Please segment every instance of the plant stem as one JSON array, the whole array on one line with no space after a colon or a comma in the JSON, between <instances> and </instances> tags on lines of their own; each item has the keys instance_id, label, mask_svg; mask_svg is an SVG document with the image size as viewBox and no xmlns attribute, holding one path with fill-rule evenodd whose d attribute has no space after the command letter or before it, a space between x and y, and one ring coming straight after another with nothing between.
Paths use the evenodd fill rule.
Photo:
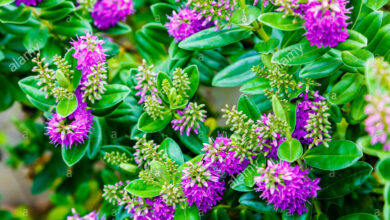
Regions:
<instances>
[{"instance_id":1,"label":"plant stem","mask_svg":"<svg viewBox=\"0 0 390 220\"><path fill-rule=\"evenodd\" d=\"M256 21L254 21L253 24L256 31L262 39L266 42L270 39L270 38L264 30L261 24Z\"/></svg>"},{"instance_id":2,"label":"plant stem","mask_svg":"<svg viewBox=\"0 0 390 220\"><path fill-rule=\"evenodd\" d=\"M317 199L313 199L313 204L317 213L317 215L321 214L322 212L320 206L320 205Z\"/></svg>"}]
</instances>

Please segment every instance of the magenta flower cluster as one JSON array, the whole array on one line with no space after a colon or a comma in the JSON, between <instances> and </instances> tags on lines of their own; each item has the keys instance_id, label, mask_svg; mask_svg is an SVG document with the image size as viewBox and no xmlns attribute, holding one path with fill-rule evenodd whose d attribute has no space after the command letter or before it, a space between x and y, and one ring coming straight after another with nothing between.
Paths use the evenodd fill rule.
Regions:
<instances>
[{"instance_id":1,"label":"magenta flower cluster","mask_svg":"<svg viewBox=\"0 0 390 220\"><path fill-rule=\"evenodd\" d=\"M226 173L232 176L241 172L246 168L249 163L249 159L245 159L244 161L240 161L240 159L236 153L235 149L236 147L232 145L231 139L226 137L221 136L212 141L210 140L211 144L204 144L205 147L203 149L205 152L204 160L207 165L211 163L214 169L221 173Z\"/></svg>"},{"instance_id":2,"label":"magenta flower cluster","mask_svg":"<svg viewBox=\"0 0 390 220\"><path fill-rule=\"evenodd\" d=\"M86 33L85 36L77 37L77 40L73 40L70 44L72 45L75 50L73 56L77 61L77 69L82 70L82 78L80 84L82 85L86 83L88 77L93 71L93 67L105 62L106 58L106 55L102 45L103 45L104 41L103 40L99 40L97 36L92 35L92 33Z\"/></svg>"},{"instance_id":3,"label":"magenta flower cluster","mask_svg":"<svg viewBox=\"0 0 390 220\"><path fill-rule=\"evenodd\" d=\"M176 41L181 41L190 36L200 31L209 27L211 23L204 23L204 20L200 14L194 9L183 8L179 9L178 13L175 11L173 11L172 16L168 16L170 22L165 24L165 26L168 30L169 35L175 38Z\"/></svg>"},{"instance_id":4,"label":"magenta flower cluster","mask_svg":"<svg viewBox=\"0 0 390 220\"><path fill-rule=\"evenodd\" d=\"M168 206L163 200L162 196L156 196L158 197L150 198L144 198L138 197L134 198L129 202L125 208L129 211L128 212L132 213L132 218L136 220L173 220L174 218L175 209L171 206Z\"/></svg>"},{"instance_id":5,"label":"magenta flower cluster","mask_svg":"<svg viewBox=\"0 0 390 220\"><path fill-rule=\"evenodd\" d=\"M298 165L292 166L287 162L283 161L276 164L270 160L268 160L267 168L259 168L258 172L262 175L255 177L255 182L257 186L256 191L260 191L261 193L260 197L267 200L268 204L273 204L275 209L288 210L288 214L296 214L303 215L301 214L308 211L305 205L309 198L316 197L317 195L317 191L321 189L318 185L320 179L311 180L308 176L310 170L303 170Z\"/></svg>"},{"instance_id":6,"label":"magenta flower cluster","mask_svg":"<svg viewBox=\"0 0 390 220\"><path fill-rule=\"evenodd\" d=\"M220 180L222 176L219 172L215 171L211 163L207 163L204 161L199 161L195 165L190 162L187 163L187 167L183 171L182 182L181 182L184 194L186 195L187 201L190 206L194 204L201 210L205 212L213 206L217 204L218 201L222 199L222 194L225 189L224 182Z\"/></svg>"},{"instance_id":7,"label":"magenta flower cluster","mask_svg":"<svg viewBox=\"0 0 390 220\"><path fill-rule=\"evenodd\" d=\"M15 4L18 6L23 3L24 4L27 6L35 6L43 0L15 0Z\"/></svg>"},{"instance_id":8,"label":"magenta flower cluster","mask_svg":"<svg viewBox=\"0 0 390 220\"><path fill-rule=\"evenodd\" d=\"M314 137L308 138L306 138L306 134L307 135L312 131L308 131L306 127L307 126L310 114L316 114L316 112L314 108L319 107L314 103L325 100L325 98L318 94L317 90L313 95L313 100L310 99L308 94L306 93L302 93L298 96L301 100L297 102L296 115L296 125L293 133L292 136L293 137L297 139L303 144L310 144L314 141Z\"/></svg>"},{"instance_id":9,"label":"magenta flower cluster","mask_svg":"<svg viewBox=\"0 0 390 220\"><path fill-rule=\"evenodd\" d=\"M86 110L87 105L82 99L80 92L76 92L76 96L78 104L77 109L72 114L65 118L61 117L58 113L54 113L53 117L48 121L47 126L47 130L46 135L49 135L52 144L60 145L71 148L72 145L76 145L84 142L88 138L90 130L92 126L93 121L93 117L91 114L91 110Z\"/></svg>"},{"instance_id":10,"label":"magenta flower cluster","mask_svg":"<svg viewBox=\"0 0 390 220\"><path fill-rule=\"evenodd\" d=\"M305 35L310 42L312 46L315 45L319 48L322 47L336 47L340 42L344 42L349 36L347 29L347 26L350 24L346 21L350 18L346 14L350 14L350 9L346 9L346 5L348 1L342 0L310 0L305 6L304 25L307 31Z\"/></svg>"},{"instance_id":11,"label":"magenta flower cluster","mask_svg":"<svg viewBox=\"0 0 390 220\"><path fill-rule=\"evenodd\" d=\"M271 130L269 123L269 119L271 115L272 114L264 115L266 114L262 115L260 119L263 123L265 128L262 133L261 131L260 133L260 128L256 129L257 134L259 135L257 136L260 141L259 145L263 145L263 150L261 151L265 152L265 156L268 157L276 159L278 158L277 152L280 145L282 143L287 139L279 133L275 133L269 134Z\"/></svg>"},{"instance_id":12,"label":"magenta flower cluster","mask_svg":"<svg viewBox=\"0 0 390 220\"><path fill-rule=\"evenodd\" d=\"M365 129L371 137L371 144L373 145L379 143L384 144L383 149L389 151L390 151L390 135L389 137L390 131L390 97L386 94L382 94L378 92L375 96L371 95L366 95L366 99L369 103L365 108L365 112L368 116L365 122Z\"/></svg>"},{"instance_id":13,"label":"magenta flower cluster","mask_svg":"<svg viewBox=\"0 0 390 220\"><path fill-rule=\"evenodd\" d=\"M95 4L91 15L94 20L94 25L100 29L105 30L116 25L120 21L125 21L127 16L135 12L134 8L134 4L132 0L100 0Z\"/></svg>"}]
</instances>

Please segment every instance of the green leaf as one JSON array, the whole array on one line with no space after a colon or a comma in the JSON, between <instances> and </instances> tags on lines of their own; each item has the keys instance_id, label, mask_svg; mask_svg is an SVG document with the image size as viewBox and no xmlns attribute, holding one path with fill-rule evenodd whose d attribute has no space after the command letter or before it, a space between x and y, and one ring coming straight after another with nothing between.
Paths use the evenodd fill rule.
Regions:
<instances>
[{"instance_id":1,"label":"green leaf","mask_svg":"<svg viewBox=\"0 0 390 220\"><path fill-rule=\"evenodd\" d=\"M248 5L244 8L240 8L234 11L232 15L231 16L231 22L234 24L238 24L249 25L254 21L255 21L260 14L261 14L261 10L259 8L249 5Z\"/></svg>"},{"instance_id":2,"label":"green leaf","mask_svg":"<svg viewBox=\"0 0 390 220\"><path fill-rule=\"evenodd\" d=\"M41 8L45 8L54 6L59 4L63 2L65 0L46 0L41 2L36 6L34 7Z\"/></svg>"},{"instance_id":3,"label":"green leaf","mask_svg":"<svg viewBox=\"0 0 390 220\"><path fill-rule=\"evenodd\" d=\"M54 105L56 103L54 99L55 98L49 97L51 98L46 98L46 93L45 93L39 89L41 88L38 85L39 80L34 77L36 76L28 76L28 77L21 79L18 83L23 92L30 97L38 102L42 103L49 106L52 105Z\"/></svg>"},{"instance_id":4,"label":"green leaf","mask_svg":"<svg viewBox=\"0 0 390 220\"><path fill-rule=\"evenodd\" d=\"M346 73L341 79L340 81L335 84L329 93L328 99L331 104L339 105L340 104L344 104L349 102L354 99L354 98L359 92L364 80L364 76L360 74L356 73Z\"/></svg>"},{"instance_id":5,"label":"green leaf","mask_svg":"<svg viewBox=\"0 0 390 220\"><path fill-rule=\"evenodd\" d=\"M39 18L44 19L44 20L57 21L62 19L68 16L68 14L69 14L75 10L75 7L73 3L68 1L65 1L51 7L45 8L41 11Z\"/></svg>"},{"instance_id":6,"label":"green leaf","mask_svg":"<svg viewBox=\"0 0 390 220\"><path fill-rule=\"evenodd\" d=\"M242 40L250 37L252 33L251 31L242 28L236 27L228 29L228 28L216 31L214 27L198 32L185 39L179 43L179 47L188 50L205 50L219 48Z\"/></svg>"},{"instance_id":7,"label":"green leaf","mask_svg":"<svg viewBox=\"0 0 390 220\"><path fill-rule=\"evenodd\" d=\"M250 95L254 95L263 94L265 93L265 89L269 89L270 87L270 82L268 79L264 78L256 78L246 83L242 86L240 88L240 92Z\"/></svg>"},{"instance_id":8,"label":"green leaf","mask_svg":"<svg viewBox=\"0 0 390 220\"><path fill-rule=\"evenodd\" d=\"M55 78L59 85L64 88L70 88L70 83L63 73L59 68L58 70L56 70Z\"/></svg>"},{"instance_id":9,"label":"green leaf","mask_svg":"<svg viewBox=\"0 0 390 220\"><path fill-rule=\"evenodd\" d=\"M138 122L138 126L137 124L139 130L148 133L152 133L160 131L164 129L169 123L172 117L172 114L170 113L164 115L163 119L159 118L155 119L151 118L145 111L141 116Z\"/></svg>"},{"instance_id":10,"label":"green leaf","mask_svg":"<svg viewBox=\"0 0 390 220\"><path fill-rule=\"evenodd\" d=\"M165 44L170 44L172 40L172 37L168 34L167 29L165 26L160 23L154 22L150 23L148 23L142 27L144 33L149 37L157 42L159 42Z\"/></svg>"},{"instance_id":11,"label":"green leaf","mask_svg":"<svg viewBox=\"0 0 390 220\"><path fill-rule=\"evenodd\" d=\"M92 131L89 137L88 142L88 149L87 154L88 158L92 159L99 153L103 140L103 135L101 123L99 118L95 117L93 121L93 124L91 130Z\"/></svg>"},{"instance_id":12,"label":"green leaf","mask_svg":"<svg viewBox=\"0 0 390 220\"><path fill-rule=\"evenodd\" d=\"M156 180L157 180L162 184L169 183L170 181L170 176L168 171L167 168L164 163L154 160L150 163L150 173L152 177Z\"/></svg>"},{"instance_id":13,"label":"green leaf","mask_svg":"<svg viewBox=\"0 0 390 220\"><path fill-rule=\"evenodd\" d=\"M351 106L351 110L350 114L353 120L359 121L363 120L366 116L366 115L364 112L365 106L367 105L367 101L365 99L366 94L368 93L367 88L366 86L363 86L360 91L359 93L353 101L352 100Z\"/></svg>"},{"instance_id":14,"label":"green leaf","mask_svg":"<svg viewBox=\"0 0 390 220\"><path fill-rule=\"evenodd\" d=\"M45 46L49 37L48 29L45 27L40 27L42 28L32 29L25 35L23 40L23 44L27 51L33 51L41 49Z\"/></svg>"},{"instance_id":15,"label":"green leaf","mask_svg":"<svg viewBox=\"0 0 390 220\"><path fill-rule=\"evenodd\" d=\"M310 42L302 42L304 43L300 43L292 45L276 52L273 56L271 62L276 63L284 65L300 65L309 63L314 61L319 58L326 53L329 49L330 48L319 48L315 46L310 46Z\"/></svg>"},{"instance_id":16,"label":"green leaf","mask_svg":"<svg viewBox=\"0 0 390 220\"><path fill-rule=\"evenodd\" d=\"M379 161L376 166L376 170L381 178L383 180L388 183L390 183L390 158L386 158Z\"/></svg>"},{"instance_id":17,"label":"green leaf","mask_svg":"<svg viewBox=\"0 0 390 220\"><path fill-rule=\"evenodd\" d=\"M266 54L271 53L279 44L280 42L281 41L275 38L271 38L271 39L265 42L256 43L255 46L255 50L260 53L264 53Z\"/></svg>"},{"instance_id":18,"label":"green leaf","mask_svg":"<svg viewBox=\"0 0 390 220\"><path fill-rule=\"evenodd\" d=\"M184 72L188 74L189 79L190 83L190 89L187 91L186 92L188 96L188 99L190 99L194 96L198 89L199 83L199 71L196 65L192 65L187 67L184 69Z\"/></svg>"},{"instance_id":19,"label":"green leaf","mask_svg":"<svg viewBox=\"0 0 390 220\"><path fill-rule=\"evenodd\" d=\"M355 25L357 21L362 10L363 2L365 1L361 0L350 0L347 5L346 8L350 8L352 13L349 15L350 19L346 20L351 23L348 27L352 29Z\"/></svg>"},{"instance_id":20,"label":"green leaf","mask_svg":"<svg viewBox=\"0 0 390 220\"><path fill-rule=\"evenodd\" d=\"M367 0L366 5L370 8L375 11L381 8L388 3L388 0Z\"/></svg>"},{"instance_id":21,"label":"green leaf","mask_svg":"<svg viewBox=\"0 0 390 220\"><path fill-rule=\"evenodd\" d=\"M161 195L162 188L157 186L151 185L149 185L143 181L139 179L137 179L132 181L126 186L125 190L127 191L134 196L138 196L144 198L152 198Z\"/></svg>"},{"instance_id":22,"label":"green leaf","mask_svg":"<svg viewBox=\"0 0 390 220\"><path fill-rule=\"evenodd\" d=\"M269 13L264 13L259 16L258 20L268 26L285 31L292 31L297 30L301 28L304 21L303 19L298 18L291 16L285 17L287 16L283 13L273 12L267 12Z\"/></svg>"},{"instance_id":23,"label":"green leaf","mask_svg":"<svg viewBox=\"0 0 390 220\"><path fill-rule=\"evenodd\" d=\"M174 140L170 138L167 138L161 143L159 148L162 149L165 154L174 161L178 164L180 165L184 163L184 158L181 150L179 146Z\"/></svg>"},{"instance_id":24,"label":"green leaf","mask_svg":"<svg viewBox=\"0 0 390 220\"><path fill-rule=\"evenodd\" d=\"M351 214L344 216L343 216L337 219L338 220L378 220L380 219L376 216L371 214L365 213L353 213L355 214Z\"/></svg>"},{"instance_id":25,"label":"green leaf","mask_svg":"<svg viewBox=\"0 0 390 220\"><path fill-rule=\"evenodd\" d=\"M276 95L273 95L272 98L272 105L273 111L276 116L282 120L285 120L283 121L288 122L287 116L286 112L281 103L279 99L278 99Z\"/></svg>"},{"instance_id":26,"label":"green leaf","mask_svg":"<svg viewBox=\"0 0 390 220\"><path fill-rule=\"evenodd\" d=\"M242 172L235 178L233 183L231 184L231 188L234 190L241 192L250 192L254 190L254 189L250 187L246 184L244 180L245 180L245 174ZM250 167L252 167L251 165ZM247 183L249 183L248 181Z\"/></svg>"},{"instance_id":27,"label":"green leaf","mask_svg":"<svg viewBox=\"0 0 390 220\"><path fill-rule=\"evenodd\" d=\"M341 54L342 62L343 60L344 64L350 66L350 67L363 68L363 71L361 72L364 72L365 62L367 60L374 57L374 55L370 52L368 50L362 49L355 49L357 50L347 51L343 51Z\"/></svg>"},{"instance_id":28,"label":"green leaf","mask_svg":"<svg viewBox=\"0 0 390 220\"><path fill-rule=\"evenodd\" d=\"M290 139L292 140L288 140L284 141L279 147L278 150L278 157L282 160L289 162L293 162L299 158L300 158L303 152L303 149L301 144L298 140L294 139Z\"/></svg>"},{"instance_id":29,"label":"green leaf","mask_svg":"<svg viewBox=\"0 0 390 220\"><path fill-rule=\"evenodd\" d=\"M322 144L313 148L309 149L304 158L307 164L313 167L318 168L324 170L338 170L346 168L352 165L363 156L362 152L358 148L355 143L345 140L334 140L329 143L329 148Z\"/></svg>"},{"instance_id":30,"label":"green leaf","mask_svg":"<svg viewBox=\"0 0 390 220\"><path fill-rule=\"evenodd\" d=\"M8 5L9 4L13 2L15 0L0 0L0 6Z\"/></svg>"},{"instance_id":31,"label":"green leaf","mask_svg":"<svg viewBox=\"0 0 390 220\"><path fill-rule=\"evenodd\" d=\"M336 48L337 49L342 51L345 50L353 50L362 48L367 46L367 42L368 42L367 38L362 34L356 31L352 30L348 30L349 36L347 40L339 44Z\"/></svg>"},{"instance_id":32,"label":"green leaf","mask_svg":"<svg viewBox=\"0 0 390 220\"><path fill-rule=\"evenodd\" d=\"M136 43L137 49L139 52L145 59L148 63L161 63L161 61L166 60L167 56L166 52L165 51L164 45L156 41L151 38L142 30L138 30L135 35L134 39Z\"/></svg>"},{"instance_id":33,"label":"green leaf","mask_svg":"<svg viewBox=\"0 0 390 220\"><path fill-rule=\"evenodd\" d=\"M239 99L237 109L238 111L242 111L244 114L248 116L248 118L253 120L254 121L258 121L256 120L260 119L260 112L256 105L249 97L245 95L241 95Z\"/></svg>"},{"instance_id":34,"label":"green leaf","mask_svg":"<svg viewBox=\"0 0 390 220\"><path fill-rule=\"evenodd\" d=\"M367 154L381 158L385 158L390 157L390 151L385 151L383 148L383 144L379 143L378 143L374 145L371 144L370 141L372 137L370 136L362 136L364 137L360 137L357 141L357 144L362 151Z\"/></svg>"},{"instance_id":35,"label":"green leaf","mask_svg":"<svg viewBox=\"0 0 390 220\"><path fill-rule=\"evenodd\" d=\"M386 48L380 48L379 45L381 43L386 42L384 41L388 38L390 31L390 24L387 24L379 29L379 30L376 34L373 40L372 39L367 47L368 51L369 50L375 54L375 51L377 50L388 49Z\"/></svg>"},{"instance_id":36,"label":"green leaf","mask_svg":"<svg viewBox=\"0 0 390 220\"><path fill-rule=\"evenodd\" d=\"M110 84L105 86L106 90L102 96L102 98L94 103L89 103L88 107L90 107L94 110L94 114L98 115L98 116L102 114L108 114L115 110L110 108L113 107L121 103L127 96L130 92L130 89L126 86L118 84Z\"/></svg>"},{"instance_id":37,"label":"green leaf","mask_svg":"<svg viewBox=\"0 0 390 220\"><path fill-rule=\"evenodd\" d=\"M244 206L245 206L254 211L262 213L276 213L276 212L275 208L271 205L269 205L264 201L259 198L259 195L252 193L246 193L239 198L239 203Z\"/></svg>"},{"instance_id":38,"label":"green leaf","mask_svg":"<svg viewBox=\"0 0 390 220\"><path fill-rule=\"evenodd\" d=\"M84 35L85 32L92 32L92 28L90 24L87 20L79 20L77 16L69 16L59 21L56 21L53 25L53 29L51 30L55 33L66 36L71 37L75 37L73 36L80 35L78 36Z\"/></svg>"},{"instance_id":39,"label":"green leaf","mask_svg":"<svg viewBox=\"0 0 390 220\"><path fill-rule=\"evenodd\" d=\"M329 76L340 68L343 64L340 60L332 57L327 57L329 58L321 58L307 65L299 72L299 76L303 78L310 79L316 79L323 78Z\"/></svg>"},{"instance_id":40,"label":"green leaf","mask_svg":"<svg viewBox=\"0 0 390 220\"><path fill-rule=\"evenodd\" d=\"M31 11L29 8L23 7L16 7L4 8L4 7L0 9L0 20L2 23L9 24L22 24L27 23L31 16Z\"/></svg>"},{"instance_id":41,"label":"green leaf","mask_svg":"<svg viewBox=\"0 0 390 220\"><path fill-rule=\"evenodd\" d=\"M319 183L321 190L318 194L318 199L329 199L341 197L347 194L352 192L362 185L367 179L370 175L373 169L370 164L365 162L359 161L355 163L355 164L348 168L336 171L317 171L316 176L322 179Z\"/></svg>"},{"instance_id":42,"label":"green leaf","mask_svg":"<svg viewBox=\"0 0 390 220\"><path fill-rule=\"evenodd\" d=\"M176 209L175 215L174 218L176 220L199 220L201 219L199 213L197 206L195 204L189 207L188 208L188 204L186 202L185 207L183 210L179 205Z\"/></svg>"},{"instance_id":43,"label":"green leaf","mask_svg":"<svg viewBox=\"0 0 390 220\"><path fill-rule=\"evenodd\" d=\"M77 108L78 104L76 97L73 93L72 95L72 98L69 99L65 98L59 101L58 105L57 103L56 111L59 115L65 118L66 117L73 113Z\"/></svg>"},{"instance_id":44,"label":"green leaf","mask_svg":"<svg viewBox=\"0 0 390 220\"><path fill-rule=\"evenodd\" d=\"M231 64L215 75L211 84L216 87L232 87L241 85L255 78L255 73L250 69L255 65L261 65L261 60L259 55L252 56L246 57Z\"/></svg>"},{"instance_id":45,"label":"green leaf","mask_svg":"<svg viewBox=\"0 0 390 220\"><path fill-rule=\"evenodd\" d=\"M78 146L73 146L69 149L68 150L66 146L63 146L61 147L62 157L64 161L68 166L72 166L81 160L87 151L88 147L88 145L86 141L85 143L77 145Z\"/></svg>"},{"instance_id":46,"label":"green leaf","mask_svg":"<svg viewBox=\"0 0 390 220\"><path fill-rule=\"evenodd\" d=\"M180 134L180 131L176 131L176 134L177 136L184 145L192 152L196 154L200 154L205 153L202 151L203 147L203 143L207 143L208 141L208 132L206 128L203 124L200 125L199 134L195 134L192 132L191 131L190 136L187 136L184 131L183 134Z\"/></svg>"},{"instance_id":47,"label":"green leaf","mask_svg":"<svg viewBox=\"0 0 390 220\"><path fill-rule=\"evenodd\" d=\"M76 49L72 48L71 49L67 51L64 57L64 59L69 63L67 64L72 65L72 69L74 73L73 74L73 78L71 79L71 83L73 87L73 89L77 88L82 77L82 71L78 69L77 68L77 59L74 58L73 55Z\"/></svg>"},{"instance_id":48,"label":"green leaf","mask_svg":"<svg viewBox=\"0 0 390 220\"><path fill-rule=\"evenodd\" d=\"M110 29L104 30L104 33L111 35L121 35L130 33L132 29L131 28L131 27L124 23L120 22L118 22L115 26L108 28Z\"/></svg>"},{"instance_id":49,"label":"green leaf","mask_svg":"<svg viewBox=\"0 0 390 220\"><path fill-rule=\"evenodd\" d=\"M364 18L361 22L357 24L356 29L359 32L363 34L367 38L368 42L371 42L379 30L381 26L383 17L383 12L381 11L375 11L373 12L372 12L366 16Z\"/></svg>"},{"instance_id":50,"label":"green leaf","mask_svg":"<svg viewBox=\"0 0 390 220\"><path fill-rule=\"evenodd\" d=\"M151 8L150 8L155 19L155 21L159 22L162 24L169 22L169 18L168 20L167 15L172 15L172 12L177 10L176 9L178 8L170 4L164 3L156 3L151 6Z\"/></svg>"}]
</instances>

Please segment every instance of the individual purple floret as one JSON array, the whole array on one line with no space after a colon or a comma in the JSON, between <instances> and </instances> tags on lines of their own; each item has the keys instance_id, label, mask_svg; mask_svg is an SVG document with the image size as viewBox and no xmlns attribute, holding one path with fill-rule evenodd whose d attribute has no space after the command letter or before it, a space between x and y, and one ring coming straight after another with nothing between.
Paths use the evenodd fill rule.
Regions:
<instances>
[{"instance_id":1,"label":"individual purple floret","mask_svg":"<svg viewBox=\"0 0 390 220\"><path fill-rule=\"evenodd\" d=\"M279 133L274 133L270 127L269 121L271 116L271 114L265 115L266 114L262 115L260 119L262 123L262 128L255 129L258 134L257 138L258 137L260 141L260 145L264 146L263 147L262 151L265 152L264 156L276 159L278 158L277 152L280 145L282 143L287 139Z\"/></svg>"},{"instance_id":2,"label":"individual purple floret","mask_svg":"<svg viewBox=\"0 0 390 220\"><path fill-rule=\"evenodd\" d=\"M293 133L292 136L293 137L297 139L303 144L310 144L314 141L314 137L305 137L312 131L308 131L306 127L310 118L310 114L316 114L315 110L318 106L314 103L325 100L325 98L318 94L317 90L313 95L313 100L310 100L309 95L306 93L301 93L298 97L302 100L297 102L296 113L296 125Z\"/></svg>"},{"instance_id":3,"label":"individual purple floret","mask_svg":"<svg viewBox=\"0 0 390 220\"><path fill-rule=\"evenodd\" d=\"M308 177L309 170L302 170L298 165L292 166L287 162L283 161L276 164L270 160L268 160L267 168L259 168L258 171L262 175L255 177L255 182L257 186L256 191L260 191L261 193L260 197L266 200L268 204L273 204L276 209L285 210L290 214L294 214L296 213L300 215L303 213L308 211L305 205L309 198L317 196L317 191L321 189L318 185L320 180L319 178L312 180Z\"/></svg>"},{"instance_id":4,"label":"individual purple floret","mask_svg":"<svg viewBox=\"0 0 390 220\"><path fill-rule=\"evenodd\" d=\"M23 3L24 4L27 6L35 6L43 0L15 0L15 4L18 6Z\"/></svg>"},{"instance_id":5,"label":"individual purple floret","mask_svg":"<svg viewBox=\"0 0 390 220\"><path fill-rule=\"evenodd\" d=\"M179 130L182 136L185 131L187 136L189 136L191 131L192 131L197 134L199 133L198 129L200 129L200 123L205 121L206 119L206 111L201 108L204 107L204 103L199 105L196 103L189 103L185 108L184 110L177 110L177 114L176 117L177 119L172 120L171 123L173 124L172 127L175 130Z\"/></svg>"},{"instance_id":6,"label":"individual purple floret","mask_svg":"<svg viewBox=\"0 0 390 220\"><path fill-rule=\"evenodd\" d=\"M210 139L210 144L204 144L204 149L202 150L206 152L204 157L205 163L211 163L214 169L222 173L227 173L232 176L241 172L246 168L250 161L247 159L241 162L239 157L236 155L234 150L236 147L232 145L231 139L226 137L220 136L214 140Z\"/></svg>"},{"instance_id":7,"label":"individual purple floret","mask_svg":"<svg viewBox=\"0 0 390 220\"><path fill-rule=\"evenodd\" d=\"M47 124L47 130L46 134L50 137L52 143L56 145L62 145L70 148L74 145L82 143L88 138L93 122L93 117L90 110L86 110L87 105L82 99L80 92L76 92L76 96L78 103L77 109L72 114L65 118L61 117L58 113L54 113L53 117L49 121Z\"/></svg>"},{"instance_id":8,"label":"individual purple floret","mask_svg":"<svg viewBox=\"0 0 390 220\"><path fill-rule=\"evenodd\" d=\"M310 42L312 46L315 45L319 48L322 47L336 47L340 42L344 42L349 36L347 29L349 16L345 15L351 13L350 9L346 9L346 5L349 1L339 0L310 0L306 5L306 9L304 18L305 22L304 25L307 31L305 35Z\"/></svg>"},{"instance_id":9,"label":"individual purple floret","mask_svg":"<svg viewBox=\"0 0 390 220\"><path fill-rule=\"evenodd\" d=\"M100 218L98 217L98 213L97 213L94 211L82 217L80 217L78 213L76 213L75 209L72 209L73 216L69 216L68 215L67 220L105 220L105 218L104 217Z\"/></svg>"},{"instance_id":10,"label":"individual purple floret","mask_svg":"<svg viewBox=\"0 0 390 220\"><path fill-rule=\"evenodd\" d=\"M168 206L163 200L162 196L156 196L158 197L150 198L144 198L138 197L134 198L129 202L125 208L131 213L133 214L132 217L135 220L173 220L174 218L175 209L171 206Z\"/></svg>"},{"instance_id":11,"label":"individual purple floret","mask_svg":"<svg viewBox=\"0 0 390 220\"><path fill-rule=\"evenodd\" d=\"M125 21L127 16L135 12L134 8L134 4L132 0L100 0L95 4L91 15L94 20L94 25L100 29L105 30L116 25L120 21Z\"/></svg>"},{"instance_id":12,"label":"individual purple floret","mask_svg":"<svg viewBox=\"0 0 390 220\"><path fill-rule=\"evenodd\" d=\"M204 20L200 17L198 12L194 9L183 8L178 11L179 12L173 11L172 16L168 16L170 22L165 24L165 26L168 30L169 35L173 37L174 37L176 41L181 41L190 36L200 31L209 27L211 23L204 25L203 24Z\"/></svg>"},{"instance_id":13,"label":"individual purple floret","mask_svg":"<svg viewBox=\"0 0 390 220\"><path fill-rule=\"evenodd\" d=\"M217 204L218 201L222 199L222 194L225 189L223 181L220 181L221 177L221 174L213 169L211 163L205 163L203 160L194 164L188 161L186 166L183 171L182 182L183 191L187 198L187 201L190 206L194 204L201 210L205 212L213 206Z\"/></svg>"},{"instance_id":14,"label":"individual purple floret","mask_svg":"<svg viewBox=\"0 0 390 220\"><path fill-rule=\"evenodd\" d=\"M383 149L389 151L390 151L390 135L389 137L390 131L390 97L386 94L382 94L378 92L376 95L366 95L366 99L369 103L365 108L365 112L368 116L365 122L365 129L371 137L371 144L373 145L379 143L384 144Z\"/></svg>"}]
</instances>

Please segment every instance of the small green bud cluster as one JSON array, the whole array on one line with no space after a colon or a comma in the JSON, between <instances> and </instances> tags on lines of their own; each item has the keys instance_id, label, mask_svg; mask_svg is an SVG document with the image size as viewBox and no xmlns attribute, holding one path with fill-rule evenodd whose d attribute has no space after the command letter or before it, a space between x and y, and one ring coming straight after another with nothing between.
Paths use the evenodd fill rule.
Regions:
<instances>
[{"instance_id":1,"label":"small green bud cluster","mask_svg":"<svg viewBox=\"0 0 390 220\"><path fill-rule=\"evenodd\" d=\"M309 133L304 137L307 138L314 138L313 142L309 145L309 148L316 146L322 143L326 146L328 146L328 142L332 139L329 133L331 128L331 125L328 119L330 115L328 112L329 108L329 106L324 101L320 101L315 103L316 106L312 109L316 112L314 113L310 113L309 116L309 120L307 121L307 125L304 127L311 133Z\"/></svg>"},{"instance_id":2,"label":"small green bud cluster","mask_svg":"<svg viewBox=\"0 0 390 220\"><path fill-rule=\"evenodd\" d=\"M83 101L90 100L93 104L96 100L100 100L105 91L106 90L105 85L107 85L106 78L107 80L107 76L106 74L107 72L105 64L99 62L99 64L92 67L91 70L92 72L87 76L87 80L84 84L84 87L82 87L83 92L84 90L83 97Z\"/></svg>"},{"instance_id":3,"label":"small green bud cluster","mask_svg":"<svg viewBox=\"0 0 390 220\"><path fill-rule=\"evenodd\" d=\"M37 56L32 61L36 64L31 71L39 73L35 78L39 79L38 86L40 86L42 91L46 93L46 99L50 96L54 96L57 102L63 99L68 99L72 98L73 94L72 88L70 85L70 81L73 76L73 70L71 70L71 65L68 65L67 61L59 56L55 56L53 59L54 63L57 67L57 71L49 68L49 64L45 63L45 58L40 59L40 55L38 52Z\"/></svg>"}]
</instances>

